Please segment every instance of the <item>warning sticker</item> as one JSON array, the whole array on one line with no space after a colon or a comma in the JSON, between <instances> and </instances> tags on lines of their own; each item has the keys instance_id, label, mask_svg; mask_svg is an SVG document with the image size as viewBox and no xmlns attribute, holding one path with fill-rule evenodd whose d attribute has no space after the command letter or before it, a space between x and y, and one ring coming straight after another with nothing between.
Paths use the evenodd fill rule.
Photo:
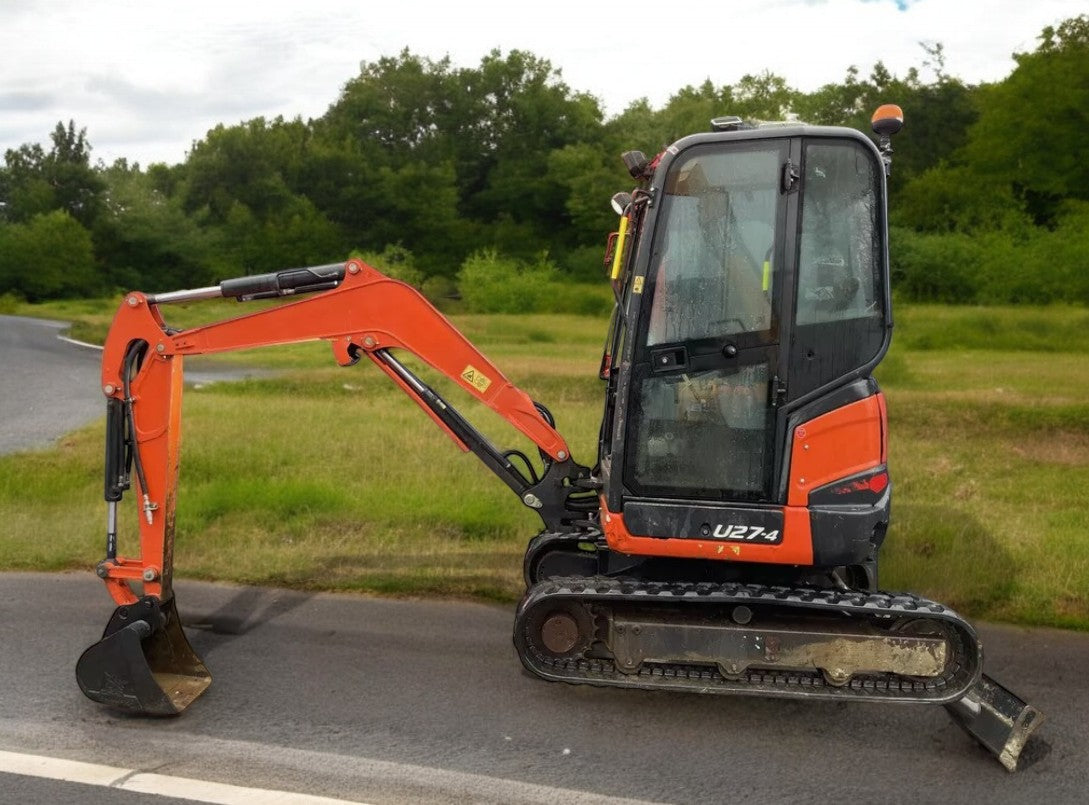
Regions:
<instances>
[{"instance_id":1,"label":"warning sticker","mask_svg":"<svg viewBox=\"0 0 1089 805\"><path fill-rule=\"evenodd\" d=\"M632 294L640 294L643 292L644 280L644 276L635 276L633 283Z\"/></svg>"},{"instance_id":2,"label":"warning sticker","mask_svg":"<svg viewBox=\"0 0 1089 805\"><path fill-rule=\"evenodd\" d=\"M460 377L480 392L485 392L491 384L491 380L481 372L471 365L468 365L462 373Z\"/></svg>"}]
</instances>

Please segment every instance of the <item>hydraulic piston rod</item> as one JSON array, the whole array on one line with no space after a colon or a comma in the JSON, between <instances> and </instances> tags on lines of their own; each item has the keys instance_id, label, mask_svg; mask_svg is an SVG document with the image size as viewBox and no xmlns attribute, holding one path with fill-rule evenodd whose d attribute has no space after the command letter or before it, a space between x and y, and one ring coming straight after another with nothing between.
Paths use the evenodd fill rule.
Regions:
<instances>
[{"instance_id":1,"label":"hydraulic piston rod","mask_svg":"<svg viewBox=\"0 0 1089 805\"><path fill-rule=\"evenodd\" d=\"M287 296L333 289L345 278L345 262L318 266L288 269L278 272L234 278L222 281L219 285L150 295L146 298L150 304L168 304L220 298L234 298L242 301Z\"/></svg>"}]
</instances>

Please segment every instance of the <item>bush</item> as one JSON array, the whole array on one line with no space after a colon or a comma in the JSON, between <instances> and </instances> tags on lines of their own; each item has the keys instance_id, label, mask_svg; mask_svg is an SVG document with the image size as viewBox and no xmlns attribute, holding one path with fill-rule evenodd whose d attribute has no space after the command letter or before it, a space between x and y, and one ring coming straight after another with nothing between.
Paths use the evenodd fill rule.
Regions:
<instances>
[{"instance_id":1,"label":"bush","mask_svg":"<svg viewBox=\"0 0 1089 805\"><path fill-rule=\"evenodd\" d=\"M434 304L438 305L452 299L457 298L458 294L457 284L452 278L441 275L433 275L424 280L420 290L428 300Z\"/></svg>"},{"instance_id":2,"label":"bush","mask_svg":"<svg viewBox=\"0 0 1089 805\"><path fill-rule=\"evenodd\" d=\"M11 293L0 294L0 314L13 315L18 311L21 301L17 296Z\"/></svg>"},{"instance_id":3,"label":"bush","mask_svg":"<svg viewBox=\"0 0 1089 805\"><path fill-rule=\"evenodd\" d=\"M547 312L594 316L606 316L613 310L614 298L611 285L606 280L601 280L596 283L566 282L553 288L551 302Z\"/></svg>"},{"instance_id":4,"label":"bush","mask_svg":"<svg viewBox=\"0 0 1089 805\"><path fill-rule=\"evenodd\" d=\"M414 257L411 251L398 244L385 246L382 252L366 252L352 251L351 257L357 258L372 266L388 276L406 283L418 289L424 288L424 273L416 267Z\"/></svg>"},{"instance_id":5,"label":"bush","mask_svg":"<svg viewBox=\"0 0 1089 805\"><path fill-rule=\"evenodd\" d=\"M1053 231L1040 226L1018 231L995 230L975 232L921 233L897 227L890 229L890 260L893 287L898 297L909 301L961 304L1045 304L1054 302L1089 303L1089 205L1070 204Z\"/></svg>"},{"instance_id":6,"label":"bush","mask_svg":"<svg viewBox=\"0 0 1089 805\"><path fill-rule=\"evenodd\" d=\"M972 237L962 234L921 234L908 229L892 228L890 232L890 266L893 286L900 296L911 300L963 304L975 301L979 279L979 270L982 254L978 244Z\"/></svg>"},{"instance_id":7,"label":"bush","mask_svg":"<svg viewBox=\"0 0 1089 805\"><path fill-rule=\"evenodd\" d=\"M1089 304L1089 203L1068 201L1059 217L1058 223L1054 231L1047 231L1032 244L1032 266L1037 275L1046 277L1053 290L1053 297L1074 303Z\"/></svg>"},{"instance_id":8,"label":"bush","mask_svg":"<svg viewBox=\"0 0 1089 805\"><path fill-rule=\"evenodd\" d=\"M545 312L550 309L550 298L559 281L555 266L542 254L535 263L526 263L500 255L494 249L477 252L465 260L457 277L462 298L471 313L522 313Z\"/></svg>"},{"instance_id":9,"label":"bush","mask_svg":"<svg viewBox=\"0 0 1089 805\"><path fill-rule=\"evenodd\" d=\"M57 211L36 215L25 224L12 224L0 228L0 293L14 292L33 302L45 299L91 295L100 290L100 281L95 273L94 256L91 236L87 229L66 212Z\"/></svg>"},{"instance_id":10,"label":"bush","mask_svg":"<svg viewBox=\"0 0 1089 805\"><path fill-rule=\"evenodd\" d=\"M583 246L573 250L564 256L560 267L564 273L579 282L590 282L600 284L607 284L608 268L604 265L605 241L604 236L600 245L588 246Z\"/></svg>"},{"instance_id":11,"label":"bush","mask_svg":"<svg viewBox=\"0 0 1089 805\"><path fill-rule=\"evenodd\" d=\"M461 296L467 311L477 313L551 313L601 316L611 311L614 302L611 287L604 279L594 284L575 282L557 270L552 262L543 254L534 263L526 263L500 255L493 249L471 255L464 263L458 277Z\"/></svg>"}]
</instances>

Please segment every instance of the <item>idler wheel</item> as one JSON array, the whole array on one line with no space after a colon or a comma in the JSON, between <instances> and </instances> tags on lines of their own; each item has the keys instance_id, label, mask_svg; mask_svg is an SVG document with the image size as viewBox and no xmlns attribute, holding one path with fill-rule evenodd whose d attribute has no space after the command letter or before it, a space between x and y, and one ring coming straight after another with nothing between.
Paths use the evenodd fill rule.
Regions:
<instances>
[{"instance_id":1,"label":"idler wheel","mask_svg":"<svg viewBox=\"0 0 1089 805\"><path fill-rule=\"evenodd\" d=\"M563 605L542 608L540 614L532 615L526 626L526 635L530 643L534 644L539 652L557 659L573 657L587 650L593 641L594 633L593 620L583 605L571 603Z\"/></svg>"},{"instance_id":2,"label":"idler wheel","mask_svg":"<svg viewBox=\"0 0 1089 805\"><path fill-rule=\"evenodd\" d=\"M570 614L563 612L551 614L545 621L541 628L541 640L545 647L554 654L559 655L567 654L578 644L579 632L577 621Z\"/></svg>"}]
</instances>

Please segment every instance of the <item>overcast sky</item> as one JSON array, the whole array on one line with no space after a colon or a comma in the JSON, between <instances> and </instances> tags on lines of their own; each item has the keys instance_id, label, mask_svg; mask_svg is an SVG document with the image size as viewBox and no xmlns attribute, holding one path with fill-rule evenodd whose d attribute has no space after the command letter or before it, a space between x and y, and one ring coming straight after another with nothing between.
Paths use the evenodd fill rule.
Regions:
<instances>
[{"instance_id":1,"label":"overcast sky","mask_svg":"<svg viewBox=\"0 0 1089 805\"><path fill-rule=\"evenodd\" d=\"M677 89L709 79L716 85L735 83L743 74L771 70L802 91L843 79L849 66L858 65L865 76L878 59L899 76L926 58L919 42L944 44L947 72L971 83L1001 80L1013 69L1012 53L1034 50L1040 29L1086 11L1086 0L729 0L677 2L569 0L488 2L411 0L266 0L257 3L222 0L0 0L0 152L27 142L46 143L57 121L71 119L86 128L94 159L176 163L216 123L234 124L257 116L320 117L363 62L405 49L436 59L448 54L457 66L474 66L492 48L528 50L558 66L570 87L596 95L610 116L642 96L658 107Z\"/></svg>"}]
</instances>

